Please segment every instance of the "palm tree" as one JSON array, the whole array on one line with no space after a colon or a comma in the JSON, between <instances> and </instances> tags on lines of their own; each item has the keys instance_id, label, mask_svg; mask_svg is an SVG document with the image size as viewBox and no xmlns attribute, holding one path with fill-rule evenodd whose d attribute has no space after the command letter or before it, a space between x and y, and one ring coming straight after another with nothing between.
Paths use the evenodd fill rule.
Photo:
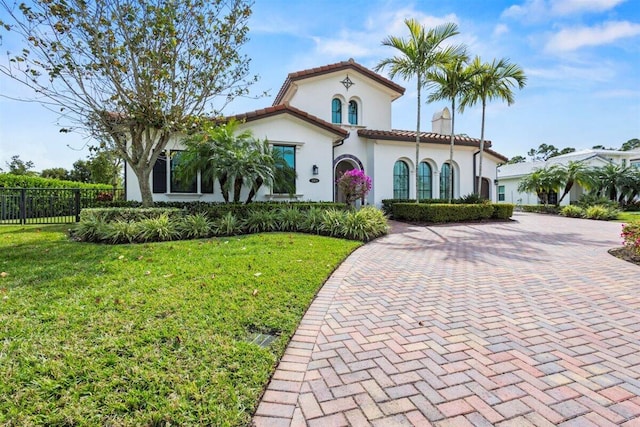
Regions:
<instances>
[{"instance_id":1,"label":"palm tree","mask_svg":"<svg viewBox=\"0 0 640 427\"><path fill-rule=\"evenodd\" d=\"M391 47L397 50L399 54L391 58L384 59L374 68L377 72L389 66L389 75L392 79L398 74L406 80L416 77L417 99L416 140L416 156L415 160L416 180L416 202L419 202L418 188L419 184L419 177L417 170L420 159L419 155L420 133L421 101L421 91L426 82L427 73L435 67L449 61L452 56L457 56L463 47L457 46L442 47L443 42L451 37L459 34L457 24L449 23L427 30L416 19L406 19L405 24L409 30L409 37L405 39L394 36L389 36L382 41L383 45Z\"/></svg>"},{"instance_id":2,"label":"palm tree","mask_svg":"<svg viewBox=\"0 0 640 427\"><path fill-rule=\"evenodd\" d=\"M451 204L453 196L453 154L455 135L454 131L455 125L455 117L456 99L460 98L466 91L472 76L470 68L466 66L467 57L463 50L457 56L453 57L447 62L441 65L436 69L428 73L428 77L432 84L436 89L428 98L428 102L440 100L447 100L451 101L452 116L451 125L449 166L452 172L449 175L449 189L448 200Z\"/></svg>"},{"instance_id":3,"label":"palm tree","mask_svg":"<svg viewBox=\"0 0 640 427\"><path fill-rule=\"evenodd\" d=\"M549 195L553 192L557 193L563 182L563 172L558 165L551 165L553 166L537 169L528 175L527 175L521 180L518 186L518 192L535 192L542 203L546 206L549 202Z\"/></svg>"},{"instance_id":4,"label":"palm tree","mask_svg":"<svg viewBox=\"0 0 640 427\"><path fill-rule=\"evenodd\" d=\"M593 175L597 185L596 190L597 195L605 197L613 201L617 201L620 188L626 172L626 168L611 163L593 170Z\"/></svg>"},{"instance_id":5,"label":"palm tree","mask_svg":"<svg viewBox=\"0 0 640 427\"><path fill-rule=\"evenodd\" d=\"M478 195L481 190L483 161L486 105L488 101L495 99L504 100L509 105L513 104L514 100L513 90L516 86L521 89L526 85L527 78L522 70L518 65L509 63L507 59L494 60L490 63L482 63L480 57L476 56L469 66L473 75L469 88L463 95L460 105L461 113L468 106L474 105L478 102L482 102L482 113L478 179L476 190Z\"/></svg>"},{"instance_id":6,"label":"palm tree","mask_svg":"<svg viewBox=\"0 0 640 427\"><path fill-rule=\"evenodd\" d=\"M185 148L176 172L180 179L187 179L196 175L200 170L203 181L208 180L212 182L217 179L221 189L222 196L225 202L229 202L231 193L233 202L239 202L243 186L249 186L250 190L246 203L250 203L262 184L272 186L275 180L276 166L276 159L268 142L255 139L249 130L237 133L239 122L232 120L222 125L205 124L202 131L195 134L183 141Z\"/></svg>"},{"instance_id":7,"label":"palm tree","mask_svg":"<svg viewBox=\"0 0 640 427\"><path fill-rule=\"evenodd\" d=\"M585 163L578 161L569 161L567 166L561 166L562 176L565 185L563 193L558 202L559 205L565 197L571 190L576 183L585 189L590 189L593 184L593 179L592 168L588 167Z\"/></svg>"}]
</instances>

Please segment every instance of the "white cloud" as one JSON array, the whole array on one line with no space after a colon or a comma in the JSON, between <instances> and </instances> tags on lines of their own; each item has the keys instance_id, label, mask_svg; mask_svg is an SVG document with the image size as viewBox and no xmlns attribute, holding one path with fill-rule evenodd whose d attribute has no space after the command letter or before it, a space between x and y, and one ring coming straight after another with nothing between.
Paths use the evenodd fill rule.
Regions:
<instances>
[{"instance_id":1,"label":"white cloud","mask_svg":"<svg viewBox=\"0 0 640 427\"><path fill-rule=\"evenodd\" d=\"M553 17L565 16L583 13L598 13L608 11L627 0L527 0L520 5L513 5L503 11L502 17L520 19L532 22L544 20Z\"/></svg>"},{"instance_id":2,"label":"white cloud","mask_svg":"<svg viewBox=\"0 0 640 427\"><path fill-rule=\"evenodd\" d=\"M573 51L586 46L598 46L612 43L619 39L633 37L640 35L640 24L633 23L626 21L610 21L598 26L590 27L576 27L563 29L551 37L546 44L544 49L548 52L566 52Z\"/></svg>"},{"instance_id":3,"label":"white cloud","mask_svg":"<svg viewBox=\"0 0 640 427\"><path fill-rule=\"evenodd\" d=\"M592 95L598 98L613 99L617 98L628 99L640 99L640 90L618 89L611 89L609 90L605 90L596 92Z\"/></svg>"},{"instance_id":4,"label":"white cloud","mask_svg":"<svg viewBox=\"0 0 640 427\"><path fill-rule=\"evenodd\" d=\"M619 4L620 4L627 0L563 0L554 2L551 5L551 13L554 15L567 15L584 12L603 12L614 8Z\"/></svg>"},{"instance_id":5,"label":"white cloud","mask_svg":"<svg viewBox=\"0 0 640 427\"><path fill-rule=\"evenodd\" d=\"M496 25L493 31L493 35L494 37L498 37L504 34L506 34L510 32L509 27L505 24L499 24L497 25Z\"/></svg>"},{"instance_id":6,"label":"white cloud","mask_svg":"<svg viewBox=\"0 0 640 427\"><path fill-rule=\"evenodd\" d=\"M552 86L566 89L574 87L583 89L591 83L596 84L601 84L608 83L615 79L616 73L615 64L605 63L599 64L584 64L583 66L569 65L562 64L551 68L528 68L524 71L529 78L529 85L536 85Z\"/></svg>"},{"instance_id":7,"label":"white cloud","mask_svg":"<svg viewBox=\"0 0 640 427\"><path fill-rule=\"evenodd\" d=\"M439 17L429 15L411 8L401 8L403 9L374 10L369 13L362 27L344 29L331 37L314 36L312 39L316 46L311 54L317 58L316 63L326 62L328 58L344 60L352 56L364 64L367 58L382 57L389 54L389 48L382 46L382 40L390 35L405 37L409 34L404 21L408 18L416 19L427 28L432 28L449 22L458 23L459 19L454 13ZM457 35L455 43L462 43L464 41Z\"/></svg>"}]
</instances>

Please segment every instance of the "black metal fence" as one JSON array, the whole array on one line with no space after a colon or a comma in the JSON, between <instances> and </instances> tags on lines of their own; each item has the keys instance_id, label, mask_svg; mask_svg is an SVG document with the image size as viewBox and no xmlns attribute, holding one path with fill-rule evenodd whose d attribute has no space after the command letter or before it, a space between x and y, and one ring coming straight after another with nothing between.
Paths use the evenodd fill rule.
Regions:
<instances>
[{"instance_id":1,"label":"black metal fence","mask_svg":"<svg viewBox=\"0 0 640 427\"><path fill-rule=\"evenodd\" d=\"M9 224L52 224L78 222L81 208L102 206L113 200L124 200L124 189L78 189L66 188L62 189L42 188L0 188L0 225Z\"/></svg>"}]
</instances>

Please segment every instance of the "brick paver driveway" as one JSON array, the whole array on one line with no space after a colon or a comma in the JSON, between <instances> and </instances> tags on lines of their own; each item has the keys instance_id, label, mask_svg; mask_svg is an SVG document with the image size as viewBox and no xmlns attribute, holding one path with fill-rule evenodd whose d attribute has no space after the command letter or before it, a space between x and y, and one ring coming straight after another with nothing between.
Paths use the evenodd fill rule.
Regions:
<instances>
[{"instance_id":1,"label":"brick paver driveway","mask_svg":"<svg viewBox=\"0 0 640 427\"><path fill-rule=\"evenodd\" d=\"M448 426L483 425L573 425L577 426L640 425L640 267L609 256L607 249L620 245L620 224L519 213L514 214L515 222L424 227L394 224L394 233L358 249L329 279L301 323L258 408L254 421L257 426L428 425Z\"/></svg>"}]
</instances>

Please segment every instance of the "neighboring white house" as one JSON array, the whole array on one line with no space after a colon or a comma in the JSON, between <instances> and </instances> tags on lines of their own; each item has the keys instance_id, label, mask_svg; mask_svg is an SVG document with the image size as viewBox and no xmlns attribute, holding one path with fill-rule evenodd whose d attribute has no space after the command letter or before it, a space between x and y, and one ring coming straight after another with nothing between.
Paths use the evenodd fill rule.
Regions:
<instances>
[{"instance_id":1,"label":"neighboring white house","mask_svg":"<svg viewBox=\"0 0 640 427\"><path fill-rule=\"evenodd\" d=\"M404 94L405 88L351 60L289 74L271 107L234 116L243 122L240 129L250 129L256 138L266 138L297 171L294 199L306 201L340 201L344 198L338 191L334 181L344 172L355 168L362 170L372 178L372 189L365 203L379 205L381 200L389 198L415 198L415 131L393 129L391 121L393 101ZM455 149L452 168L448 165L451 122L449 110L445 108L433 115L432 132L421 132L420 160L417 171L420 176L420 198L445 198L450 169L454 177L454 198L474 193L480 140L461 136L455 137ZM218 201L222 199L218 184L204 183L200 177L190 186L179 185L172 175L172 170L181 149L180 138L176 136L167 147L167 155L156 163L151 179L155 201ZM492 150L490 141L485 141L482 193L493 201L497 199L494 185L497 164L505 162L507 158ZM142 200L134 172L127 166L126 181L127 199ZM291 200L290 194L275 193L270 188L262 188L255 200Z\"/></svg>"},{"instance_id":2,"label":"neighboring white house","mask_svg":"<svg viewBox=\"0 0 640 427\"><path fill-rule=\"evenodd\" d=\"M546 161L540 161L502 165L498 169L498 202L529 205L541 203L535 193L522 193L518 191L518 185L523 177L538 169L557 164L566 166L570 161L577 162L583 162L590 167L600 167L609 164L640 167L640 149L624 151L593 149L586 149L550 158ZM579 200L584 193L584 189L578 185L574 185L569 194L561 201L563 206ZM550 195L550 202L554 203L556 195Z\"/></svg>"}]
</instances>

